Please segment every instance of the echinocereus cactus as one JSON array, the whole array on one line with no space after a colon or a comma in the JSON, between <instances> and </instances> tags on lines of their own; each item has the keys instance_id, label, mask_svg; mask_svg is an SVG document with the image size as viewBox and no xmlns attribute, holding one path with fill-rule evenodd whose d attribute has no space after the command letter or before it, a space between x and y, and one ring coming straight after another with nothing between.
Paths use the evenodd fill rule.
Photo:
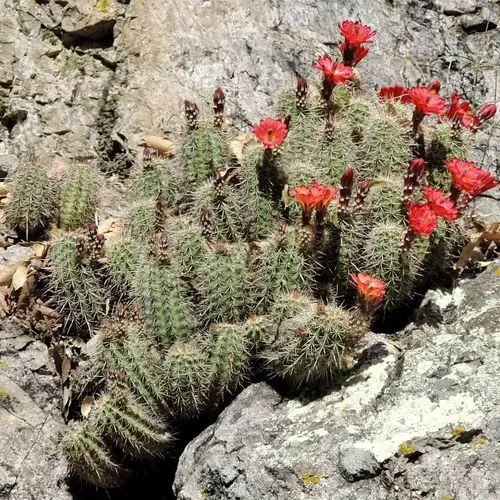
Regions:
<instances>
[{"instance_id":1,"label":"echinocereus cactus","mask_svg":"<svg viewBox=\"0 0 500 500\"><path fill-rule=\"evenodd\" d=\"M27 163L19 167L14 173L11 179L12 183L12 189L10 193L10 198L6 216L8 224L19 232L21 236L27 239L30 237L37 236L44 229L46 229L49 223L53 219L56 197L56 188L49 178L48 169L44 166L34 163Z\"/></svg>"},{"instance_id":2,"label":"echinocereus cactus","mask_svg":"<svg viewBox=\"0 0 500 500\"><path fill-rule=\"evenodd\" d=\"M86 225L92 222L94 217L98 201L98 192L99 182L97 172L89 166L84 164L73 166L62 183L60 200L59 204L60 216L60 224L63 229L73 230Z\"/></svg>"},{"instance_id":3,"label":"echinocereus cactus","mask_svg":"<svg viewBox=\"0 0 500 500\"><path fill-rule=\"evenodd\" d=\"M67 435L63 446L74 471L98 486L114 486L126 480L135 460L168 452L170 423L186 422L215 410L250 379L256 368L293 386L330 383L353 359L376 314L389 317L450 268L454 247L461 242L461 218L473 198L500 184L493 176L465 159L468 146L482 124L496 113L493 104L473 112L472 106L453 93L448 105L439 82L409 88L397 84L374 92L364 84L360 68L376 31L358 22L345 21L340 24L339 60L327 53L312 63L322 76L316 84L302 77L279 98L278 114L254 123L252 140L236 139L225 119L225 93L217 88L213 97L212 116L206 118L196 103L185 101L186 124L179 155L165 162L145 156L145 164L136 179L124 237L107 246L94 229L86 234L64 236L53 245L49 258L54 292L66 320L82 331L86 325L92 333L85 362L74 373L79 397L95 396L90 416ZM82 225L93 214L95 188L88 171L80 169L71 177L61 205L61 222L67 229Z\"/></svg>"}]
</instances>

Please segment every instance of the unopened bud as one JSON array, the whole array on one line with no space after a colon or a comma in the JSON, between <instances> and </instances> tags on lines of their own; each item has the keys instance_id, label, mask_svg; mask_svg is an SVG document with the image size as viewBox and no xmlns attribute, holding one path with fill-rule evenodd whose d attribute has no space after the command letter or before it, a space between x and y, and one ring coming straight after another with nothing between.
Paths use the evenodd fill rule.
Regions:
<instances>
[{"instance_id":1,"label":"unopened bud","mask_svg":"<svg viewBox=\"0 0 500 500\"><path fill-rule=\"evenodd\" d=\"M373 181L371 179L367 179L367 180L362 181L359 186L357 191L355 204L356 204L355 208L357 209L361 209L363 207L365 199L366 199L372 186Z\"/></svg>"},{"instance_id":2,"label":"unopened bud","mask_svg":"<svg viewBox=\"0 0 500 500\"><path fill-rule=\"evenodd\" d=\"M290 129L291 115L287 115L289 116L286 116L283 122L289 131Z\"/></svg>"},{"instance_id":3,"label":"unopened bud","mask_svg":"<svg viewBox=\"0 0 500 500\"><path fill-rule=\"evenodd\" d=\"M307 100L308 88L308 83L303 77L299 75L297 79L296 96L296 107L298 111L303 111L305 108Z\"/></svg>"},{"instance_id":4,"label":"unopened bud","mask_svg":"<svg viewBox=\"0 0 500 500\"><path fill-rule=\"evenodd\" d=\"M354 176L354 172L352 168L348 168L344 173L341 179L341 184L339 200L338 211L340 213L344 213L347 209L350 199L352 193L352 189Z\"/></svg>"},{"instance_id":5,"label":"unopened bud","mask_svg":"<svg viewBox=\"0 0 500 500\"><path fill-rule=\"evenodd\" d=\"M488 120L489 120L494 117L495 113L496 115L497 108L495 104L488 104L484 106L483 106L477 114L477 118L482 122Z\"/></svg>"},{"instance_id":6,"label":"unopened bud","mask_svg":"<svg viewBox=\"0 0 500 500\"><path fill-rule=\"evenodd\" d=\"M409 199L417 185L425 170L425 162L422 158L419 158L412 160L408 167L407 174L404 180L404 188L402 197L402 201L406 201Z\"/></svg>"},{"instance_id":7,"label":"unopened bud","mask_svg":"<svg viewBox=\"0 0 500 500\"><path fill-rule=\"evenodd\" d=\"M432 93L437 94L439 93L441 87L441 83L439 80L435 80L428 86L428 90Z\"/></svg>"},{"instance_id":8,"label":"unopened bud","mask_svg":"<svg viewBox=\"0 0 500 500\"><path fill-rule=\"evenodd\" d=\"M213 99L214 125L217 127L221 127L223 123L223 119L225 106L225 95L222 89L220 87L215 90Z\"/></svg>"},{"instance_id":9,"label":"unopened bud","mask_svg":"<svg viewBox=\"0 0 500 500\"><path fill-rule=\"evenodd\" d=\"M197 127L199 115L199 110L198 106L194 103L190 101L185 100L184 103L185 110L185 114L189 129L192 130L196 129Z\"/></svg>"}]
</instances>

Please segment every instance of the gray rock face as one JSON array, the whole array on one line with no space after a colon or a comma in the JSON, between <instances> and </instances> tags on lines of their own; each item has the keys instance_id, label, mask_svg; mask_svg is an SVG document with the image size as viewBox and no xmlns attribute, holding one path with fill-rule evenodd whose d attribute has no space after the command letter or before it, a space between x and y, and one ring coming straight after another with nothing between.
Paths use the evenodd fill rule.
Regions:
<instances>
[{"instance_id":1,"label":"gray rock face","mask_svg":"<svg viewBox=\"0 0 500 500\"><path fill-rule=\"evenodd\" d=\"M57 377L50 365L46 346L42 343L34 340L12 321L0 319L0 498L12 500L68 500L72 498L67 489L65 483L67 468L58 446L60 434L64 429L61 413L61 396Z\"/></svg>"},{"instance_id":2,"label":"gray rock face","mask_svg":"<svg viewBox=\"0 0 500 500\"><path fill-rule=\"evenodd\" d=\"M192 0L181 2L154 0L131 2L111 0L0 0L0 167L7 170L32 155L48 163L86 158L97 161L100 156L135 152L143 134L175 134L182 122L182 99L208 100L215 87L220 85L226 90L232 119L240 126L247 126L270 111L283 84L293 84L295 72L313 76L311 61L326 51L336 55L339 38L337 22L346 18L359 18L379 30L371 54L360 66L366 85L400 82L411 84L439 77L446 84L448 92L459 90L476 103L495 100L496 69L500 61L500 36L496 28L500 4L486 0L449 1L433 0L428 2L375 0L368 5L362 0L348 2L327 0ZM498 167L499 132L497 127L483 134L476 159L494 168Z\"/></svg>"},{"instance_id":3,"label":"gray rock face","mask_svg":"<svg viewBox=\"0 0 500 500\"><path fill-rule=\"evenodd\" d=\"M497 317L500 307L500 260L473 280L465 280L452 293L430 292L425 307L418 316L418 324L412 324L401 333L399 341L404 347L401 351L380 337L366 349L372 353L339 387L318 400L282 399L275 390L263 383L249 387L222 413L217 422L190 443L181 457L174 487L178 500L208 499L269 500L318 498L322 500L371 499L451 498L457 500L500 499L500 422L500 324ZM434 313L428 320L424 310L439 311L438 322Z\"/></svg>"}]
</instances>

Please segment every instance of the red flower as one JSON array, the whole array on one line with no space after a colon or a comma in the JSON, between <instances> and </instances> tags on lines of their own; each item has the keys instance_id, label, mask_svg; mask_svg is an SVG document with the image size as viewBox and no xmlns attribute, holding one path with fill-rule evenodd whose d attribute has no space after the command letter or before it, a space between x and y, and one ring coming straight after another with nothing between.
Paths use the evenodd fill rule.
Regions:
<instances>
[{"instance_id":1,"label":"red flower","mask_svg":"<svg viewBox=\"0 0 500 500\"><path fill-rule=\"evenodd\" d=\"M313 181L313 182L310 188L303 185L295 189L291 190L291 194L295 197L302 208L303 212L306 216L310 216L313 208L316 208L317 213L320 217L324 215L328 206L337 196L338 190L334 187L328 187Z\"/></svg>"},{"instance_id":2,"label":"red flower","mask_svg":"<svg viewBox=\"0 0 500 500\"><path fill-rule=\"evenodd\" d=\"M411 231L422 236L428 236L436 229L438 222L438 217L436 214L428 204L415 204L409 201L407 205L408 215L408 219Z\"/></svg>"},{"instance_id":3,"label":"red flower","mask_svg":"<svg viewBox=\"0 0 500 500\"><path fill-rule=\"evenodd\" d=\"M318 215L324 215L325 212L330 203L337 198L338 194L338 189L335 187L329 187L319 184L315 181L313 181L311 189L313 192L318 193L317 197L316 210Z\"/></svg>"},{"instance_id":4,"label":"red flower","mask_svg":"<svg viewBox=\"0 0 500 500\"><path fill-rule=\"evenodd\" d=\"M318 199L319 193L315 191L314 192L309 188L303 185L299 187L295 188L290 191L292 195L296 198L298 203L301 205L303 212L310 214L316 205Z\"/></svg>"},{"instance_id":5,"label":"red flower","mask_svg":"<svg viewBox=\"0 0 500 500\"><path fill-rule=\"evenodd\" d=\"M370 50L366 47L360 46L349 47L346 43L347 42L343 42L339 44L339 49L344 59L344 64L349 65L354 67L366 57ZM351 61L347 61L350 57Z\"/></svg>"},{"instance_id":6,"label":"red flower","mask_svg":"<svg viewBox=\"0 0 500 500\"><path fill-rule=\"evenodd\" d=\"M464 114L461 118L461 124L466 128L474 130L480 127L481 123L481 122L478 117L471 112L468 114Z\"/></svg>"},{"instance_id":7,"label":"red flower","mask_svg":"<svg viewBox=\"0 0 500 500\"><path fill-rule=\"evenodd\" d=\"M362 309L369 314L373 314L380 305L385 295L387 287L386 283L379 279L365 273L351 274L351 283L357 288L358 294L358 299L360 302Z\"/></svg>"},{"instance_id":8,"label":"red flower","mask_svg":"<svg viewBox=\"0 0 500 500\"><path fill-rule=\"evenodd\" d=\"M456 92L453 92L451 96L450 106L446 108L445 116L456 123L460 123L467 128L477 128L480 124L477 116L473 114L470 103L467 101L460 102L463 95Z\"/></svg>"},{"instance_id":9,"label":"red flower","mask_svg":"<svg viewBox=\"0 0 500 500\"><path fill-rule=\"evenodd\" d=\"M273 149L282 145L288 133L288 128L285 122L275 119L267 117L258 124L253 124L253 129L256 136L264 145L265 149Z\"/></svg>"},{"instance_id":10,"label":"red flower","mask_svg":"<svg viewBox=\"0 0 500 500\"><path fill-rule=\"evenodd\" d=\"M316 69L321 71L326 75L324 76L329 75L333 73L334 71L336 62L333 61L330 56L326 55L325 56L319 57L318 60L313 62L312 66Z\"/></svg>"},{"instance_id":11,"label":"red flower","mask_svg":"<svg viewBox=\"0 0 500 500\"><path fill-rule=\"evenodd\" d=\"M488 190L500 185L500 184L490 172L479 168L472 162L460 160L456 158L447 162L447 168L452 175L455 186L460 190L464 190L473 198Z\"/></svg>"},{"instance_id":12,"label":"red flower","mask_svg":"<svg viewBox=\"0 0 500 500\"><path fill-rule=\"evenodd\" d=\"M413 87L407 91L408 98L407 102L415 105L417 114L426 115L434 114L441 115L446 112L446 103L444 98L438 94L430 91L428 87Z\"/></svg>"},{"instance_id":13,"label":"red flower","mask_svg":"<svg viewBox=\"0 0 500 500\"><path fill-rule=\"evenodd\" d=\"M334 85L347 83L351 79L355 76L354 72L351 67L346 66L342 63L332 60L329 55L322 56L324 57L319 57L317 61L313 62L313 67L323 72L325 77L331 81Z\"/></svg>"},{"instance_id":14,"label":"red flower","mask_svg":"<svg viewBox=\"0 0 500 500\"><path fill-rule=\"evenodd\" d=\"M405 102L408 90L401 85L397 84L392 86L386 86L382 87L378 93L378 96L381 101L398 100Z\"/></svg>"},{"instance_id":15,"label":"red flower","mask_svg":"<svg viewBox=\"0 0 500 500\"><path fill-rule=\"evenodd\" d=\"M338 24L341 33L344 38L346 43L352 47L355 46L359 46L364 43L369 44L373 43L372 37L376 35L376 31L371 29L371 27L366 25L362 25L361 23L346 20Z\"/></svg>"},{"instance_id":16,"label":"red flower","mask_svg":"<svg viewBox=\"0 0 500 500\"><path fill-rule=\"evenodd\" d=\"M480 122L482 122L491 119L496 114L497 108L495 104L488 104L484 106L483 106L479 112L478 111L477 116Z\"/></svg>"},{"instance_id":17,"label":"red flower","mask_svg":"<svg viewBox=\"0 0 500 500\"><path fill-rule=\"evenodd\" d=\"M456 120L465 114L467 114L472 111L470 103L466 101L459 103L463 95L456 92L453 92L451 96L450 106L446 109L446 117L452 120Z\"/></svg>"},{"instance_id":18,"label":"red flower","mask_svg":"<svg viewBox=\"0 0 500 500\"><path fill-rule=\"evenodd\" d=\"M431 208L437 215L442 217L449 222L453 222L457 218L458 212L454 205L453 201L448 197L446 197L442 191L438 189L429 186L425 186L423 191L424 195L428 202L428 204Z\"/></svg>"}]
</instances>

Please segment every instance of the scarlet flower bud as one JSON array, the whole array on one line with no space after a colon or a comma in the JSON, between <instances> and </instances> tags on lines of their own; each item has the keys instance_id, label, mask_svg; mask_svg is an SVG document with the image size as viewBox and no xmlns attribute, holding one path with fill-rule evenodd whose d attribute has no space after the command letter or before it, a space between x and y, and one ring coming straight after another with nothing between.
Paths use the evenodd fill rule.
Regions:
<instances>
[{"instance_id":1,"label":"scarlet flower bud","mask_svg":"<svg viewBox=\"0 0 500 500\"><path fill-rule=\"evenodd\" d=\"M224 104L225 99L225 95L222 89L220 87L216 89L214 93L214 105L217 106L221 104Z\"/></svg>"},{"instance_id":2,"label":"scarlet flower bud","mask_svg":"<svg viewBox=\"0 0 500 500\"><path fill-rule=\"evenodd\" d=\"M90 224L88 227L89 232L93 233L97 231L97 225L95 224Z\"/></svg>"},{"instance_id":3,"label":"scarlet flower bud","mask_svg":"<svg viewBox=\"0 0 500 500\"><path fill-rule=\"evenodd\" d=\"M105 240L105 235L103 234L99 234L96 236L96 240L99 242L101 242Z\"/></svg>"},{"instance_id":4,"label":"scarlet flower bud","mask_svg":"<svg viewBox=\"0 0 500 500\"><path fill-rule=\"evenodd\" d=\"M221 127L223 123L223 119L225 103L225 95L222 89L220 87L215 90L213 99L214 125L217 127Z\"/></svg>"},{"instance_id":5,"label":"scarlet flower bud","mask_svg":"<svg viewBox=\"0 0 500 500\"><path fill-rule=\"evenodd\" d=\"M199 114L199 110L198 106L194 103L190 101L185 100L184 102L185 114L189 129L193 130L197 127Z\"/></svg>"},{"instance_id":6,"label":"scarlet flower bud","mask_svg":"<svg viewBox=\"0 0 500 500\"><path fill-rule=\"evenodd\" d=\"M373 181L371 179L367 179L367 180L362 181L359 186L357 191L355 203L355 208L360 210L363 206L365 200L368 195L370 190L372 186Z\"/></svg>"},{"instance_id":7,"label":"scarlet flower bud","mask_svg":"<svg viewBox=\"0 0 500 500\"><path fill-rule=\"evenodd\" d=\"M481 122L488 120L489 120L494 117L495 113L496 115L497 108L495 104L488 104L484 106L483 106L479 112L477 113L477 117L480 121Z\"/></svg>"},{"instance_id":8,"label":"scarlet flower bud","mask_svg":"<svg viewBox=\"0 0 500 500\"><path fill-rule=\"evenodd\" d=\"M425 169L425 162L422 158L419 158L412 160L408 167L407 174L404 180L404 189L402 197L402 201L407 201L410 197L417 186L419 182L419 180L423 174Z\"/></svg>"},{"instance_id":9,"label":"scarlet flower bud","mask_svg":"<svg viewBox=\"0 0 500 500\"><path fill-rule=\"evenodd\" d=\"M413 159L408 168L408 177L411 177L415 179L419 179L423 174L425 170L425 163L424 159L420 158L416 158L418 159Z\"/></svg>"},{"instance_id":10,"label":"scarlet flower bud","mask_svg":"<svg viewBox=\"0 0 500 500\"><path fill-rule=\"evenodd\" d=\"M143 162L146 163L150 163L152 160L152 150L149 148L145 147L143 150Z\"/></svg>"},{"instance_id":11,"label":"scarlet flower bud","mask_svg":"<svg viewBox=\"0 0 500 500\"><path fill-rule=\"evenodd\" d=\"M296 97L296 106L298 111L304 110L307 101L308 87L308 83L300 74L297 78Z\"/></svg>"},{"instance_id":12,"label":"scarlet flower bud","mask_svg":"<svg viewBox=\"0 0 500 500\"><path fill-rule=\"evenodd\" d=\"M119 302L118 302L116 306L115 311L117 316L122 317L125 315L126 311L126 309L123 303Z\"/></svg>"},{"instance_id":13,"label":"scarlet flower bud","mask_svg":"<svg viewBox=\"0 0 500 500\"><path fill-rule=\"evenodd\" d=\"M429 91L432 93L438 94L440 90L441 86L441 82L438 80L436 80L432 82L431 83L428 87Z\"/></svg>"},{"instance_id":14,"label":"scarlet flower bud","mask_svg":"<svg viewBox=\"0 0 500 500\"><path fill-rule=\"evenodd\" d=\"M348 168L344 173L341 179L341 185L338 212L342 213L346 211L351 195L354 176L354 172L352 168Z\"/></svg>"}]
</instances>

